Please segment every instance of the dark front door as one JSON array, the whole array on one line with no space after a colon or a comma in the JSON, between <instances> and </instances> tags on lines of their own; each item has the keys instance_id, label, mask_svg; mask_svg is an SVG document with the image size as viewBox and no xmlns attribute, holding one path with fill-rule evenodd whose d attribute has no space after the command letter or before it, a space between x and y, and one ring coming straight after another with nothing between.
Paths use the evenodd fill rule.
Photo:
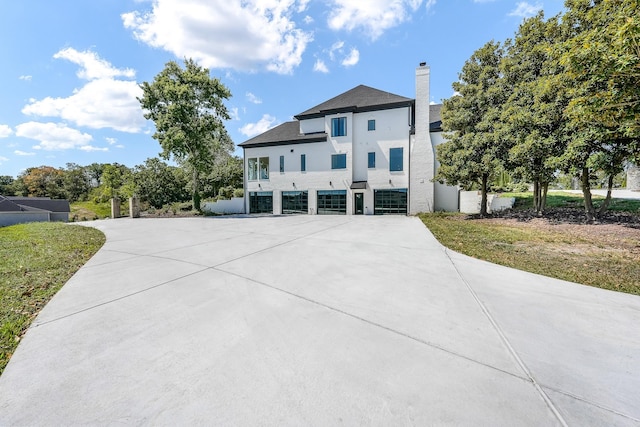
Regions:
<instances>
[{"instance_id":1,"label":"dark front door","mask_svg":"<svg viewBox=\"0 0 640 427\"><path fill-rule=\"evenodd\" d=\"M364 194L362 193L354 193L354 214L358 215L362 215L364 212Z\"/></svg>"}]
</instances>

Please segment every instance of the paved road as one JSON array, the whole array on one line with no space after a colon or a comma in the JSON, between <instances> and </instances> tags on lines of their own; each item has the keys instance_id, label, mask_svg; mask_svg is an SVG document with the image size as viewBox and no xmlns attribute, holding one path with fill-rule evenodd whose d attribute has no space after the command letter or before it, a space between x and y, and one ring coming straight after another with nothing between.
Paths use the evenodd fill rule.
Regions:
<instances>
[{"instance_id":1,"label":"paved road","mask_svg":"<svg viewBox=\"0 0 640 427\"><path fill-rule=\"evenodd\" d=\"M107 220L90 223L107 234L107 243L63 288L45 308L23 340L0 381L0 425L134 424L139 425L487 425L498 426L583 425L640 426L640 298L555 280L497 266L444 250L416 217L292 217Z\"/></svg>"}]
</instances>

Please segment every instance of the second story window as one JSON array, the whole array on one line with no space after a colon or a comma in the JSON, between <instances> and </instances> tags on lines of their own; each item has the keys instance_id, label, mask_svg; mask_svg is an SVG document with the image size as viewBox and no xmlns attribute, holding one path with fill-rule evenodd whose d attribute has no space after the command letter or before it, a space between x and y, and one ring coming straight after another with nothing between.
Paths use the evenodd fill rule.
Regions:
<instances>
[{"instance_id":1,"label":"second story window","mask_svg":"<svg viewBox=\"0 0 640 427\"><path fill-rule=\"evenodd\" d=\"M369 120L368 121L368 131L375 131L376 127L376 121L373 119Z\"/></svg>"},{"instance_id":2,"label":"second story window","mask_svg":"<svg viewBox=\"0 0 640 427\"><path fill-rule=\"evenodd\" d=\"M334 137L347 136L347 122L346 117L339 117L337 118L333 118L331 124L331 136Z\"/></svg>"},{"instance_id":3,"label":"second story window","mask_svg":"<svg viewBox=\"0 0 640 427\"><path fill-rule=\"evenodd\" d=\"M375 168L375 152L369 152L368 155L368 168Z\"/></svg>"},{"instance_id":4,"label":"second story window","mask_svg":"<svg viewBox=\"0 0 640 427\"><path fill-rule=\"evenodd\" d=\"M248 181L261 180L265 180L269 179L269 157L260 157L256 158L248 158Z\"/></svg>"},{"instance_id":5,"label":"second story window","mask_svg":"<svg viewBox=\"0 0 640 427\"><path fill-rule=\"evenodd\" d=\"M403 171L403 148L390 148L389 165L389 171Z\"/></svg>"},{"instance_id":6,"label":"second story window","mask_svg":"<svg viewBox=\"0 0 640 427\"><path fill-rule=\"evenodd\" d=\"M301 171L304 172L306 171L306 156L305 154L301 154Z\"/></svg>"},{"instance_id":7,"label":"second story window","mask_svg":"<svg viewBox=\"0 0 640 427\"><path fill-rule=\"evenodd\" d=\"M284 156L281 155L280 158L280 172L283 173L284 171Z\"/></svg>"},{"instance_id":8,"label":"second story window","mask_svg":"<svg viewBox=\"0 0 640 427\"><path fill-rule=\"evenodd\" d=\"M346 169L346 154L333 154L331 158L331 168L334 169Z\"/></svg>"},{"instance_id":9,"label":"second story window","mask_svg":"<svg viewBox=\"0 0 640 427\"><path fill-rule=\"evenodd\" d=\"M259 163L260 179L263 180L269 179L269 157L260 157L259 159Z\"/></svg>"}]
</instances>

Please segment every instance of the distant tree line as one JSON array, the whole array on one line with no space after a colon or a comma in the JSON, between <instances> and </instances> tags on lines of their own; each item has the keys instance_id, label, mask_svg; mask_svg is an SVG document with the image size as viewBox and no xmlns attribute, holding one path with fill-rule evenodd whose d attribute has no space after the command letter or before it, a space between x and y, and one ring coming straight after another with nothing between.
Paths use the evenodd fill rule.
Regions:
<instances>
[{"instance_id":1,"label":"distant tree line","mask_svg":"<svg viewBox=\"0 0 640 427\"><path fill-rule=\"evenodd\" d=\"M73 163L68 163L65 168L60 169L49 166L29 167L16 178L9 176L0 176L0 194L14 196L49 197L55 199L67 199L71 202L81 201L108 202L112 197L126 198L136 195L141 201L151 207L158 208L171 203L190 201L192 192L191 187L189 166L172 166L157 158L149 158L143 163L132 168L116 163L109 164L99 163L83 166ZM218 155L208 172L202 175L200 192L204 198L227 198L242 194L243 178L243 163L240 157L229 155Z\"/></svg>"},{"instance_id":2,"label":"distant tree line","mask_svg":"<svg viewBox=\"0 0 640 427\"><path fill-rule=\"evenodd\" d=\"M541 215L545 208L547 188L562 174L573 176L581 181L587 219L591 221L607 209L615 177L629 165L640 161L640 17L640 0L565 0L566 11L545 21L543 13L523 21L515 37L502 43L491 41L476 51L464 65L453 88L457 94L444 101L442 112L443 127L449 140L438 147L437 156L441 166L435 179L469 188L479 188L482 193L482 214L486 214L486 195L492 182L505 174L533 186L535 208ZM605 178L608 194L599 211L595 211L591 196L591 185L597 176Z\"/></svg>"}]
</instances>

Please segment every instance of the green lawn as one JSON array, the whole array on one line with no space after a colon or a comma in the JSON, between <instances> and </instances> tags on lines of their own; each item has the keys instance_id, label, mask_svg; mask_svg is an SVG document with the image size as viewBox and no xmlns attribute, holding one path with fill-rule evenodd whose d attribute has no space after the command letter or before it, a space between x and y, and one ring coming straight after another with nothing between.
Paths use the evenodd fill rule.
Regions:
<instances>
[{"instance_id":1,"label":"green lawn","mask_svg":"<svg viewBox=\"0 0 640 427\"><path fill-rule=\"evenodd\" d=\"M69 216L69 221L83 221L110 218L111 216L111 206L110 202L98 203L91 201L79 201L71 203L71 212ZM121 216L127 216L129 208L128 200L121 203Z\"/></svg>"},{"instance_id":2,"label":"green lawn","mask_svg":"<svg viewBox=\"0 0 640 427\"><path fill-rule=\"evenodd\" d=\"M594 225L573 225L569 227L540 225L539 221L505 221L498 219L469 219L465 214L451 214L435 213L420 215L421 220L444 246L470 256L506 266L552 277L597 287L640 295L640 251L638 251L640 239L640 230L623 228L616 232L606 226Z\"/></svg>"},{"instance_id":3,"label":"green lawn","mask_svg":"<svg viewBox=\"0 0 640 427\"><path fill-rule=\"evenodd\" d=\"M106 241L102 232L92 228L60 223L29 223L0 228L0 372L1 374L24 333L38 313L50 299L68 280Z\"/></svg>"}]
</instances>

